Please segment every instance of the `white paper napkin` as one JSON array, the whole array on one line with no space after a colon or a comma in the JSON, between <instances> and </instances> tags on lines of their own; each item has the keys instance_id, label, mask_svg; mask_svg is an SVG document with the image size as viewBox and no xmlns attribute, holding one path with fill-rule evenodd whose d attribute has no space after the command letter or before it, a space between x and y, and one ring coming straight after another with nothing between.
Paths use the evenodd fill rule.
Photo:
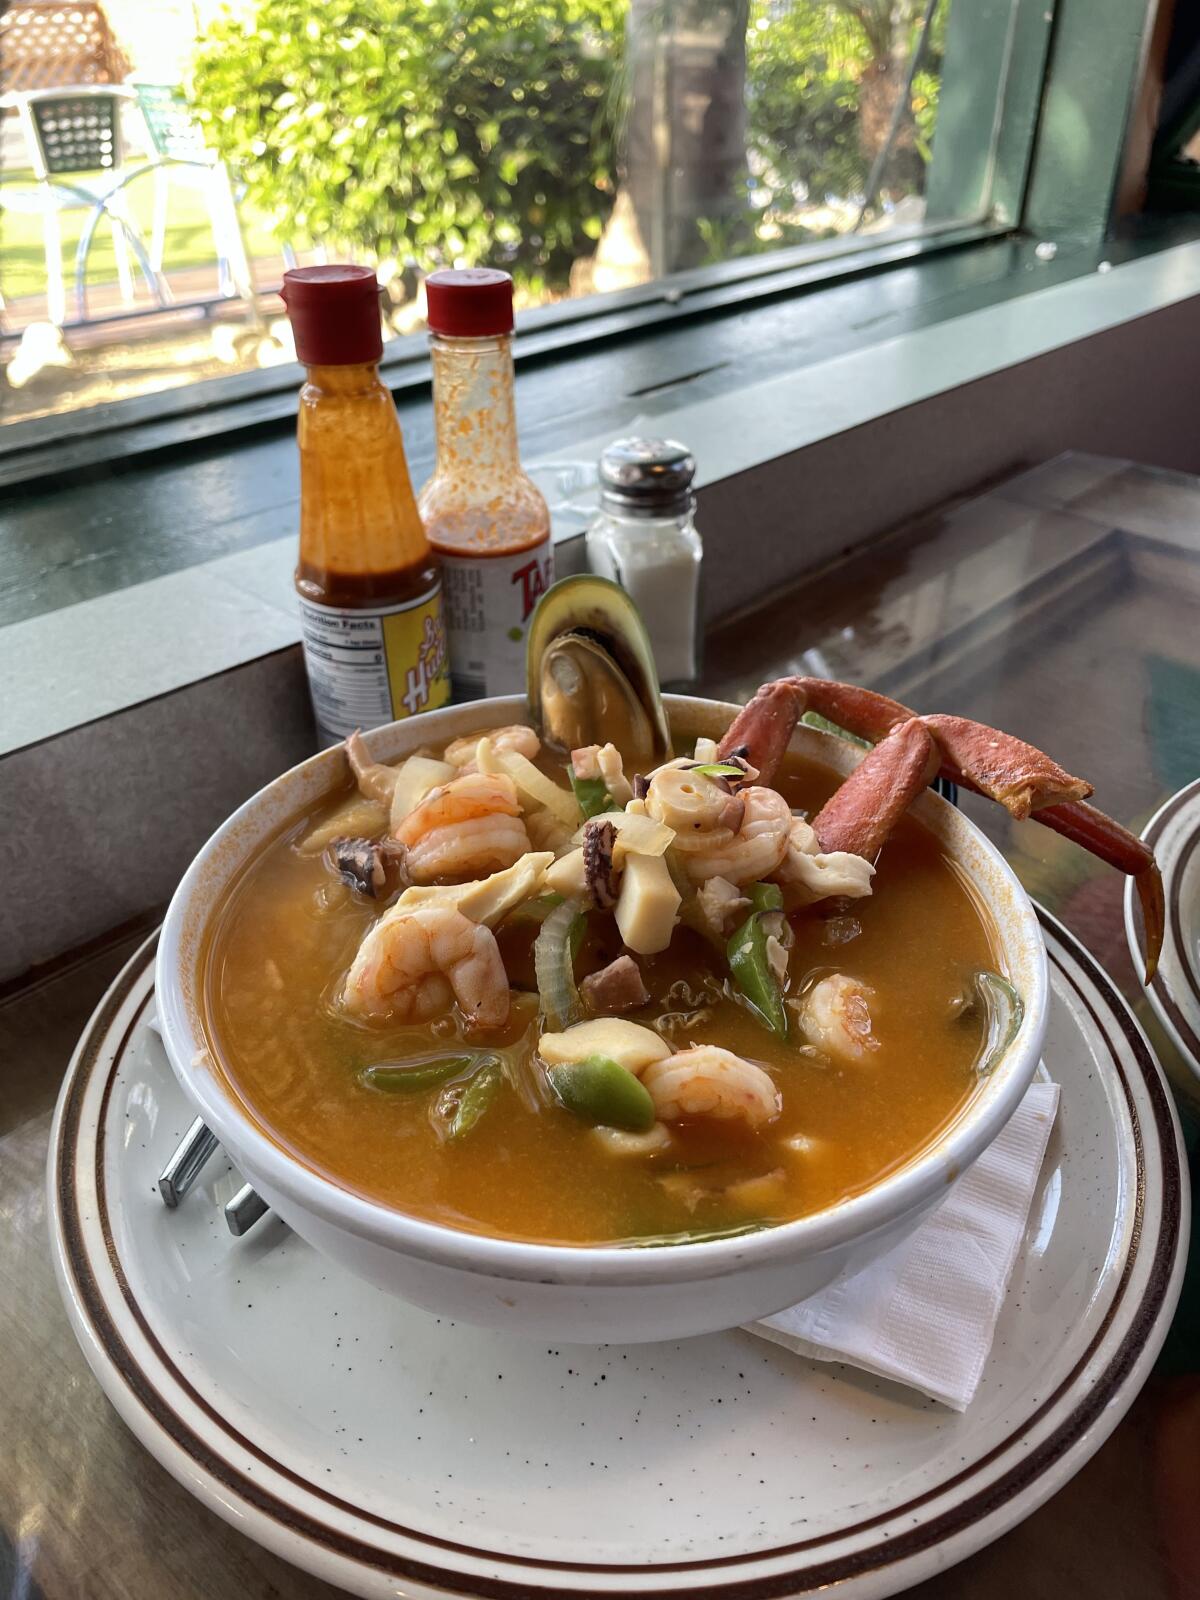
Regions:
<instances>
[{"instance_id":1,"label":"white paper napkin","mask_svg":"<svg viewBox=\"0 0 1200 1600\"><path fill-rule=\"evenodd\" d=\"M1002 1131L919 1228L870 1265L842 1274L817 1295L746 1330L814 1359L847 1363L910 1386L961 1412L974 1396L993 1341L996 1323L1021 1242L1059 1101L1059 1086L1039 1081L1033 1084Z\"/></svg>"}]
</instances>

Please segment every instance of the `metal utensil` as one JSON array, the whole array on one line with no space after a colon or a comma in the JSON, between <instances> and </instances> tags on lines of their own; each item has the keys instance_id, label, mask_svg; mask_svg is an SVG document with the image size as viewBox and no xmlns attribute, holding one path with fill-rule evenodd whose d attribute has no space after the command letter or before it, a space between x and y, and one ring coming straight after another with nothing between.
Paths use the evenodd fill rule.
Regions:
<instances>
[{"instance_id":1,"label":"metal utensil","mask_svg":"<svg viewBox=\"0 0 1200 1600\"><path fill-rule=\"evenodd\" d=\"M269 1212L269 1206L253 1188L247 1184L224 1206L224 1215L228 1228L235 1237L241 1237Z\"/></svg>"},{"instance_id":2,"label":"metal utensil","mask_svg":"<svg viewBox=\"0 0 1200 1600\"><path fill-rule=\"evenodd\" d=\"M159 1192L164 1204L170 1209L176 1208L192 1186L204 1166L219 1147L219 1141L203 1121L198 1117L191 1125L160 1175L158 1182ZM235 1237L243 1236L268 1213L269 1207L251 1186L246 1183L223 1208L227 1226Z\"/></svg>"},{"instance_id":3,"label":"metal utensil","mask_svg":"<svg viewBox=\"0 0 1200 1600\"><path fill-rule=\"evenodd\" d=\"M198 1117L191 1125L160 1175L157 1185L163 1202L170 1209L176 1208L193 1184L203 1167L218 1147L218 1139Z\"/></svg>"}]
</instances>

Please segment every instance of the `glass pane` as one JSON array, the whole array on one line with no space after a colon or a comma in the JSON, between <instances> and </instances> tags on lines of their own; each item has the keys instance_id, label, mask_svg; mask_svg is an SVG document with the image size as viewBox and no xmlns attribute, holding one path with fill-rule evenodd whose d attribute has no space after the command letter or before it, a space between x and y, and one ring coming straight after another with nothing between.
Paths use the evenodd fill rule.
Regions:
<instances>
[{"instance_id":1,"label":"glass pane","mask_svg":"<svg viewBox=\"0 0 1200 1600\"><path fill-rule=\"evenodd\" d=\"M111 0L109 44L87 68L87 84L58 84L93 107L117 94L120 134L115 150L97 169L64 169L47 158L62 130L28 92L86 70L3 24L8 58L18 62L3 123L5 247L2 279L11 417L46 415L290 360L291 336L275 291L286 264L352 257L377 265L391 337L422 327L421 275L440 264L503 264L527 308L637 287L797 248L818 256L867 239L986 215L1016 0Z\"/></svg>"}]
</instances>

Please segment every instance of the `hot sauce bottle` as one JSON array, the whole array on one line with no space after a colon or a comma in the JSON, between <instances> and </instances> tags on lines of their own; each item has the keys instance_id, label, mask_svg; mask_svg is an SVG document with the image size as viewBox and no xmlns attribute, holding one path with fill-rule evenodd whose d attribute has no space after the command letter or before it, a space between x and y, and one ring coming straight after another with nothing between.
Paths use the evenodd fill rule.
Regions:
<instances>
[{"instance_id":1,"label":"hot sauce bottle","mask_svg":"<svg viewBox=\"0 0 1200 1600\"><path fill-rule=\"evenodd\" d=\"M382 351L378 285L370 268L329 264L285 272L282 293L294 331L297 355L308 370L299 401L298 438L301 461L300 553L295 580L300 599L304 653L319 735L324 743L447 703L449 691L440 573L416 507L394 403L377 370Z\"/></svg>"},{"instance_id":2,"label":"hot sauce bottle","mask_svg":"<svg viewBox=\"0 0 1200 1600\"><path fill-rule=\"evenodd\" d=\"M512 351L513 285L508 273L488 269L439 270L426 279L435 419L436 468L420 494L420 511L442 567L453 683L457 699L520 691L525 683L525 631L539 596L554 581L549 512L544 497L519 464Z\"/></svg>"}]
</instances>

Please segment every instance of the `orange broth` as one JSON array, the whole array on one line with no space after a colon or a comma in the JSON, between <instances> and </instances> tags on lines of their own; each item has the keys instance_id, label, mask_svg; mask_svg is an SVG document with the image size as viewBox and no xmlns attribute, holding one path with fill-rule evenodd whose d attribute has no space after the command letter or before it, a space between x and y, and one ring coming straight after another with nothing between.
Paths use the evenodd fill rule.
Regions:
<instances>
[{"instance_id":1,"label":"orange broth","mask_svg":"<svg viewBox=\"0 0 1200 1600\"><path fill-rule=\"evenodd\" d=\"M958 1114L976 1085L983 1024L956 1007L974 972L998 965L987 924L966 883L925 827L906 816L880 855L871 897L832 908L860 925L857 935L824 904L794 912L789 994L834 971L861 979L875 991L870 1010L880 1047L853 1065L832 1062L770 1033L730 993L723 955L692 931L678 926L668 952L637 959L652 1001L629 1019L657 1028L675 1049L710 1041L765 1065L783 1095L780 1118L758 1133L731 1122L677 1123L666 1151L634 1157L609 1153L593 1130L555 1102L535 1055L539 1023L530 947L535 928L515 917L497 931L515 998L508 1027L481 1040L467 1035L453 1015L422 1026L352 1020L337 1009L337 993L360 941L380 910L336 879L321 855L301 855L296 842L347 796L344 790L279 834L243 873L214 922L205 954L207 1031L213 1055L239 1097L267 1134L309 1166L350 1191L432 1222L476 1232L550 1243L591 1244L681 1239L801 1217L860 1192L928 1146ZM506 1079L490 1108L466 1140L449 1144L437 1132L433 1110L441 1090L390 1094L360 1080L367 1065L479 1047L501 1047ZM792 758L775 783L792 805L814 813L839 781L831 769ZM613 919L594 913L576 966L580 977L620 952Z\"/></svg>"}]
</instances>

